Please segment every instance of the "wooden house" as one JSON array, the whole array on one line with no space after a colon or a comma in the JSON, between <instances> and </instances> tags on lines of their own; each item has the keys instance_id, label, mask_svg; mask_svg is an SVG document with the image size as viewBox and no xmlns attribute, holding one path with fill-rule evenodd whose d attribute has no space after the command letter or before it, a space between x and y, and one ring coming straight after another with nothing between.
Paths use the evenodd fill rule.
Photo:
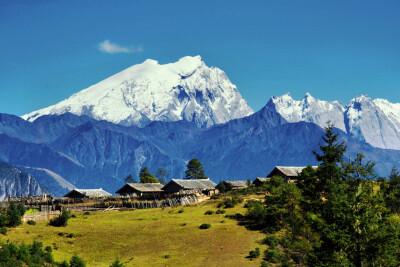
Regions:
<instances>
[{"instance_id":1,"label":"wooden house","mask_svg":"<svg viewBox=\"0 0 400 267\"><path fill-rule=\"evenodd\" d=\"M258 177L253 181L253 185L257 187L261 186L268 182L270 179L271 178L262 177Z\"/></svg>"},{"instance_id":2,"label":"wooden house","mask_svg":"<svg viewBox=\"0 0 400 267\"><path fill-rule=\"evenodd\" d=\"M280 176L289 182L290 181L296 180L301 173L307 166L296 167L292 166L277 166L273 168L273 170L266 176L269 178L273 177L274 176ZM315 169L319 167L316 166L313 166L311 167Z\"/></svg>"},{"instance_id":3,"label":"wooden house","mask_svg":"<svg viewBox=\"0 0 400 267\"><path fill-rule=\"evenodd\" d=\"M163 190L162 191L163 185L159 183L127 183L117 191L115 192L118 194L122 196L136 197L149 199L150 198L159 198L162 196Z\"/></svg>"},{"instance_id":4,"label":"wooden house","mask_svg":"<svg viewBox=\"0 0 400 267\"><path fill-rule=\"evenodd\" d=\"M165 185L162 189L167 194L188 195L192 194L201 195L201 194L210 196L215 194L217 190L216 188L216 184L209 179L173 179Z\"/></svg>"},{"instance_id":5,"label":"wooden house","mask_svg":"<svg viewBox=\"0 0 400 267\"><path fill-rule=\"evenodd\" d=\"M98 189L74 189L67 193L64 197L69 198L76 199L95 198L104 198L112 196L113 195L100 188Z\"/></svg>"},{"instance_id":6,"label":"wooden house","mask_svg":"<svg viewBox=\"0 0 400 267\"><path fill-rule=\"evenodd\" d=\"M217 186L217 188L224 188L225 191L236 190L243 189L248 187L248 185L247 181L241 180L223 180L225 181L221 181Z\"/></svg>"}]
</instances>

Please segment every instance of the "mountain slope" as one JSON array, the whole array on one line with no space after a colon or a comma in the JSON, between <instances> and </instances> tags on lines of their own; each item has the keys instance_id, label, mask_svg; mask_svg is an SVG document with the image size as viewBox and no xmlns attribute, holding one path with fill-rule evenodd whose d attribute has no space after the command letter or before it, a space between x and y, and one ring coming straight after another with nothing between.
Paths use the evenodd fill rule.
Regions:
<instances>
[{"instance_id":1,"label":"mountain slope","mask_svg":"<svg viewBox=\"0 0 400 267\"><path fill-rule=\"evenodd\" d=\"M128 127L104 121L98 121L85 117L70 114L47 116L42 117L33 123L36 131L42 134L49 133L52 137L40 145L26 142L0 134L0 160L26 167L26 171L35 175L47 190L59 195L72 186L95 188L102 187L111 192L121 185L128 173L136 177L141 167L147 166L153 173L160 167L167 170L168 178L182 177L186 162L192 158L199 158L203 163L207 174L216 181L223 179L248 179L265 175L275 165L307 165L316 163L312 150L318 150L324 130L316 124L307 122L289 123L275 108L275 104L270 101L263 109L247 117L234 120L207 128L199 128L189 122L182 121L174 122L153 122L142 128L132 126ZM376 161L378 174L387 175L393 167L400 167L400 151L375 148L338 129L341 137L349 146L347 156L352 157L359 152L364 153L367 159ZM42 140L47 139L39 135Z\"/></svg>"},{"instance_id":2,"label":"mountain slope","mask_svg":"<svg viewBox=\"0 0 400 267\"><path fill-rule=\"evenodd\" d=\"M215 67L208 67L199 56L192 57L188 56L182 58L175 63L161 64L154 60L147 60L141 64L135 65L71 96L71 97L52 106L24 115L24 119L33 121L44 115L60 115L68 112L78 115L85 115L98 120L104 120L118 124L144 126L153 121L176 121L183 120L194 122L201 127L206 127L249 115L253 112L223 71Z\"/></svg>"},{"instance_id":3,"label":"mountain slope","mask_svg":"<svg viewBox=\"0 0 400 267\"><path fill-rule=\"evenodd\" d=\"M3 162L0 162L0 201L5 199L7 197L12 196L10 197L20 196L35 195L39 195L44 193L42 189L34 177L20 170L20 169Z\"/></svg>"}]
</instances>

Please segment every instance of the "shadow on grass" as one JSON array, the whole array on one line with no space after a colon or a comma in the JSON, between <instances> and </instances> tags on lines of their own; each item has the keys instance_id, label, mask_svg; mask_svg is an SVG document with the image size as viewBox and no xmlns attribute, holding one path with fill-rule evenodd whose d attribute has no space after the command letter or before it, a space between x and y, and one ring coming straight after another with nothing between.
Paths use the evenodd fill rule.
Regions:
<instances>
[{"instance_id":1,"label":"shadow on grass","mask_svg":"<svg viewBox=\"0 0 400 267\"><path fill-rule=\"evenodd\" d=\"M249 230L256 231L260 231L265 232L265 226L258 223L254 221L239 213L235 213L237 214L226 215L225 217L231 219L236 220L240 226L244 226L245 227Z\"/></svg>"}]
</instances>

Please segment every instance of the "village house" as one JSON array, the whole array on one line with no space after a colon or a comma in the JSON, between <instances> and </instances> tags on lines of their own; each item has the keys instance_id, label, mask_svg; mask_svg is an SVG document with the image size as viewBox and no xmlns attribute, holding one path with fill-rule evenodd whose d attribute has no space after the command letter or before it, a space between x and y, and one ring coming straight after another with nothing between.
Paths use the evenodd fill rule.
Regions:
<instances>
[{"instance_id":1,"label":"village house","mask_svg":"<svg viewBox=\"0 0 400 267\"><path fill-rule=\"evenodd\" d=\"M277 166L273 168L273 170L266 176L269 178L273 177L274 176L279 176L283 178L288 182L295 181L304 169L308 167L306 166L297 167L291 166ZM319 167L316 166L313 166L311 167L315 169Z\"/></svg>"},{"instance_id":2,"label":"village house","mask_svg":"<svg viewBox=\"0 0 400 267\"><path fill-rule=\"evenodd\" d=\"M253 181L253 185L257 187L259 187L263 185L269 181L270 179L271 178L262 177L258 177Z\"/></svg>"},{"instance_id":3,"label":"village house","mask_svg":"<svg viewBox=\"0 0 400 267\"><path fill-rule=\"evenodd\" d=\"M64 197L69 198L76 199L95 198L104 198L112 196L113 195L100 188L98 189L74 189L67 193Z\"/></svg>"},{"instance_id":4,"label":"village house","mask_svg":"<svg viewBox=\"0 0 400 267\"><path fill-rule=\"evenodd\" d=\"M173 179L165 185L162 189L166 194L185 195L192 195L190 194L199 195L205 195L210 196L215 194L217 190L216 188L216 184L209 179Z\"/></svg>"},{"instance_id":5,"label":"village house","mask_svg":"<svg viewBox=\"0 0 400 267\"><path fill-rule=\"evenodd\" d=\"M218 190L219 188L223 188L226 191L235 190L244 189L248 187L248 185L247 181L241 180L235 180L237 181L231 180L223 180L225 181L221 181L217 186Z\"/></svg>"},{"instance_id":6,"label":"village house","mask_svg":"<svg viewBox=\"0 0 400 267\"><path fill-rule=\"evenodd\" d=\"M118 194L122 196L136 197L148 199L153 198L159 198L162 196L163 190L162 191L163 185L160 183L127 183L117 191L115 192Z\"/></svg>"}]
</instances>

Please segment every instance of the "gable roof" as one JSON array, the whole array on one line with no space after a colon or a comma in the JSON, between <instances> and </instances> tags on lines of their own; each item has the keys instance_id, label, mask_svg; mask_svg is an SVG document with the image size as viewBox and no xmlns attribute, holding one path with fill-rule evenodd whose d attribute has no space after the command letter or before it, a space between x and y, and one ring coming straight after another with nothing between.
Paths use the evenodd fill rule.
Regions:
<instances>
[{"instance_id":1,"label":"gable roof","mask_svg":"<svg viewBox=\"0 0 400 267\"><path fill-rule=\"evenodd\" d=\"M269 177L272 175L275 170L277 170L281 172L283 174L288 177L298 177L305 168L307 168L307 166L296 166L298 167L292 166L276 166L270 173L268 176ZM318 166L310 166L314 169L318 168Z\"/></svg>"},{"instance_id":2,"label":"gable roof","mask_svg":"<svg viewBox=\"0 0 400 267\"><path fill-rule=\"evenodd\" d=\"M204 190L211 189L215 189L216 184L209 179L173 179L169 182L171 183L172 182L177 184L184 189L199 189Z\"/></svg>"},{"instance_id":3,"label":"gable roof","mask_svg":"<svg viewBox=\"0 0 400 267\"><path fill-rule=\"evenodd\" d=\"M255 181L266 182L270 180L270 178L264 177L257 177L255 180Z\"/></svg>"},{"instance_id":4,"label":"gable roof","mask_svg":"<svg viewBox=\"0 0 400 267\"><path fill-rule=\"evenodd\" d=\"M111 196L113 195L109 193L101 188L97 189L77 189L77 188L72 190L64 196L66 196L66 197L72 193L74 191L75 191L89 198L104 197Z\"/></svg>"},{"instance_id":5,"label":"gable roof","mask_svg":"<svg viewBox=\"0 0 400 267\"><path fill-rule=\"evenodd\" d=\"M232 187L248 187L247 181L241 180L227 180L223 181L223 182L231 186Z\"/></svg>"},{"instance_id":6,"label":"gable roof","mask_svg":"<svg viewBox=\"0 0 400 267\"><path fill-rule=\"evenodd\" d=\"M163 185L160 183L128 183L124 186L129 186L134 189L141 192L162 192Z\"/></svg>"}]
</instances>

